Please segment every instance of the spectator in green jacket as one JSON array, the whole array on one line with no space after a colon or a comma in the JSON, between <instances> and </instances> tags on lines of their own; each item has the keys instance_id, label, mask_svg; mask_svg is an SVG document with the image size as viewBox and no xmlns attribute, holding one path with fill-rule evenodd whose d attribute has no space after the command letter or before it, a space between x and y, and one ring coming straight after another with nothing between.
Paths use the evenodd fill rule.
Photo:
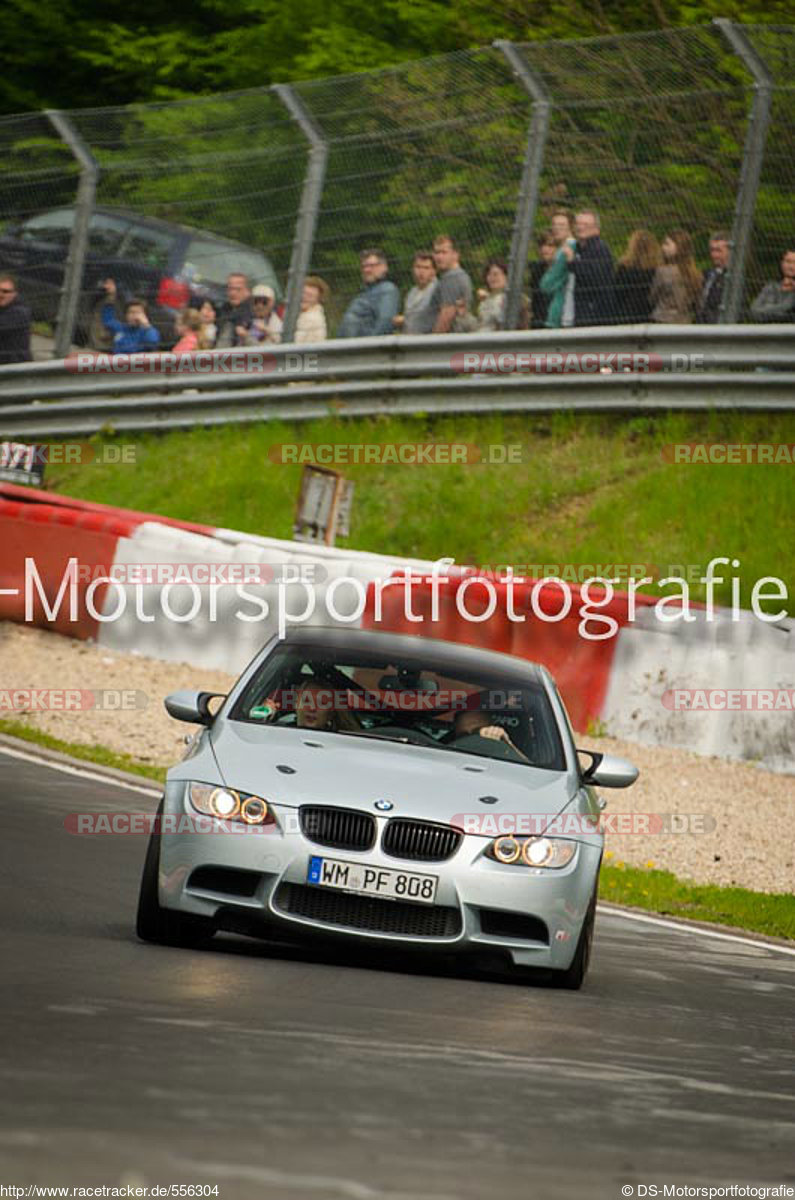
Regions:
<instances>
[{"instance_id":1,"label":"spectator in green jacket","mask_svg":"<svg viewBox=\"0 0 795 1200\"><path fill-rule=\"evenodd\" d=\"M550 231L557 247L553 261L539 281L539 287L547 298L548 302L545 324L546 328L558 328L572 325L574 321L574 295L575 279L569 268L569 256L566 252L568 248L572 255L577 245L573 235L571 216L564 210L558 210L551 216Z\"/></svg>"}]
</instances>

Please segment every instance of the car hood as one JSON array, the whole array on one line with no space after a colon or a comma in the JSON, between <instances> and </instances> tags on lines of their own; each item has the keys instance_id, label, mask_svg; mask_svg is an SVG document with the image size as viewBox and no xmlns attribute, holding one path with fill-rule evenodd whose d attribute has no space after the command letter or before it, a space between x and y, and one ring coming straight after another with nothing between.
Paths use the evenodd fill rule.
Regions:
<instances>
[{"instance_id":1,"label":"car hood","mask_svg":"<svg viewBox=\"0 0 795 1200\"><path fill-rule=\"evenodd\" d=\"M230 787L262 796L276 805L324 804L358 808L375 814L375 801L390 801L393 805L389 815L415 817L444 822L470 814L524 813L558 815L578 790L566 774L438 749L305 730L270 728L229 721L217 723L212 732L213 748L223 780Z\"/></svg>"}]
</instances>

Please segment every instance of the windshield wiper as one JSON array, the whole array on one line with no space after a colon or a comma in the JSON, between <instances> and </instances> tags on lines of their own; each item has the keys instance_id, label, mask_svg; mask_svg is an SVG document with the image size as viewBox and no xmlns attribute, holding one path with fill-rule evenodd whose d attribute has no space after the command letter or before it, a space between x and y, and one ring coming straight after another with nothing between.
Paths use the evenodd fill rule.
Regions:
<instances>
[{"instance_id":1,"label":"windshield wiper","mask_svg":"<svg viewBox=\"0 0 795 1200\"><path fill-rule=\"evenodd\" d=\"M344 736L371 738L404 744L416 744L407 736L386 735L380 734L376 731L335 730L335 732Z\"/></svg>"}]
</instances>

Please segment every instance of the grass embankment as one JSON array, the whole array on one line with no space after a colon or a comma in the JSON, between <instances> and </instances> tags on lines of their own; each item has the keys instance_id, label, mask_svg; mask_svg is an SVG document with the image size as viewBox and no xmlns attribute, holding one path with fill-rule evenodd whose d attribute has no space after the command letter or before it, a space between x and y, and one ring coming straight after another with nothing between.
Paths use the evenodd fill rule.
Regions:
<instances>
[{"instance_id":1,"label":"grass embankment","mask_svg":"<svg viewBox=\"0 0 795 1200\"><path fill-rule=\"evenodd\" d=\"M73 743L57 738L22 721L0 718L0 734L5 734L51 750L57 751L83 761L140 775L158 782L165 782L167 768L146 763L127 755L115 753L101 746L91 746L84 743Z\"/></svg>"},{"instance_id":2,"label":"grass embankment","mask_svg":"<svg viewBox=\"0 0 795 1200\"><path fill-rule=\"evenodd\" d=\"M680 879L668 871L604 863L601 873L599 897L603 900L644 910L678 919L688 919L727 926L777 937L795 940L795 896L781 893L760 893L743 888L700 884Z\"/></svg>"},{"instance_id":3,"label":"grass embankment","mask_svg":"<svg viewBox=\"0 0 795 1200\"><path fill-rule=\"evenodd\" d=\"M429 559L450 555L458 562L481 565L648 564L659 579L671 564L704 566L716 555L740 560L741 606L750 607L750 587L762 575L778 576L795 592L795 510L792 503L792 465L674 464L662 459L663 446L687 441L795 443L795 417L789 414L659 414L639 417L563 414L544 416L487 415L478 417L345 419L331 418L294 425L278 423L112 439L135 444L137 463L51 467L46 485L73 496L271 536L289 539L302 466L273 462L268 452L280 443L391 443L451 441L487 446L520 445L522 463L456 465L351 465L338 468L356 484L350 547ZM730 568L721 568L727 582L715 589L717 603L730 604ZM691 599L704 599L702 586L692 584ZM647 591L664 595L654 583Z\"/></svg>"}]
</instances>

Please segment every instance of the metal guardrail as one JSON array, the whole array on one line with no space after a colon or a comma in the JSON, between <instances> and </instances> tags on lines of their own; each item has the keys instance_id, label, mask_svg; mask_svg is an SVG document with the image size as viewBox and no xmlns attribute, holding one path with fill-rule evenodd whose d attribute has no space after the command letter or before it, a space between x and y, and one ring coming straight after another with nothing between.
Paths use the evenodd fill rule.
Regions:
<instances>
[{"instance_id":1,"label":"metal guardrail","mask_svg":"<svg viewBox=\"0 0 795 1200\"><path fill-rule=\"evenodd\" d=\"M684 408L795 409L795 325L684 326L633 326L434 337L390 337L268 347L263 365L263 351L240 351L255 368L240 374L76 373L75 359L11 365L0 370L0 434L4 437L90 435L108 427L118 431L174 429L275 420L304 420L332 415L362 416L383 413L580 410L585 411ZM603 374L598 367L608 355L638 355L631 370L619 362ZM462 355L492 355L482 372ZM145 371L157 356L139 355L136 362Z\"/></svg>"}]
</instances>

